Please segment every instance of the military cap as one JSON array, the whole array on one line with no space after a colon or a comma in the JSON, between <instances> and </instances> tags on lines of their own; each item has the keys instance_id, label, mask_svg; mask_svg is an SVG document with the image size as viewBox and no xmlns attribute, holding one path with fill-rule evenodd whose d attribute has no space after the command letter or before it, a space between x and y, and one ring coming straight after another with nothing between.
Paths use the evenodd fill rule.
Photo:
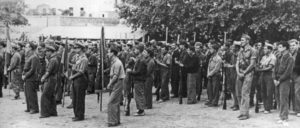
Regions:
<instances>
[{"instance_id":1,"label":"military cap","mask_svg":"<svg viewBox=\"0 0 300 128\"><path fill-rule=\"evenodd\" d=\"M298 44L299 43L298 40L294 39L292 39L287 42L290 43L296 42Z\"/></svg>"},{"instance_id":2,"label":"military cap","mask_svg":"<svg viewBox=\"0 0 300 128\"><path fill-rule=\"evenodd\" d=\"M144 45L140 43L141 44L136 45L136 49L138 49L140 51L144 51Z\"/></svg>"},{"instance_id":3,"label":"military cap","mask_svg":"<svg viewBox=\"0 0 300 128\"><path fill-rule=\"evenodd\" d=\"M247 34L243 34L241 38L246 38L247 40L251 40L251 37Z\"/></svg>"},{"instance_id":4,"label":"military cap","mask_svg":"<svg viewBox=\"0 0 300 128\"><path fill-rule=\"evenodd\" d=\"M48 44L45 46L46 50L56 51L56 48L52 45Z\"/></svg>"},{"instance_id":5,"label":"military cap","mask_svg":"<svg viewBox=\"0 0 300 128\"><path fill-rule=\"evenodd\" d=\"M85 45L82 43L78 41L77 40L74 44L74 46L80 47L81 48L85 48Z\"/></svg>"},{"instance_id":6,"label":"military cap","mask_svg":"<svg viewBox=\"0 0 300 128\"><path fill-rule=\"evenodd\" d=\"M234 41L233 44L236 45L240 46L241 44L241 42L239 41Z\"/></svg>"},{"instance_id":7,"label":"military cap","mask_svg":"<svg viewBox=\"0 0 300 128\"><path fill-rule=\"evenodd\" d=\"M15 43L11 43L11 47L16 49L20 49L20 46Z\"/></svg>"},{"instance_id":8,"label":"military cap","mask_svg":"<svg viewBox=\"0 0 300 128\"><path fill-rule=\"evenodd\" d=\"M128 41L127 44L128 45L129 45L133 46L133 42L132 41Z\"/></svg>"}]
</instances>

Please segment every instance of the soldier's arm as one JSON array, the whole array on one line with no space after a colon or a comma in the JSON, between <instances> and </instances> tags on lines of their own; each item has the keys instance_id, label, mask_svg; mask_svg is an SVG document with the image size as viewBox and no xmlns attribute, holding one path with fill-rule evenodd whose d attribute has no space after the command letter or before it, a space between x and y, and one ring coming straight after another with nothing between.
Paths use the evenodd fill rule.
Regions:
<instances>
[{"instance_id":1,"label":"soldier's arm","mask_svg":"<svg viewBox=\"0 0 300 128\"><path fill-rule=\"evenodd\" d=\"M257 52L255 51L253 51L251 57L250 64L244 72L244 75L247 74L252 71L255 66L256 61L257 57Z\"/></svg>"},{"instance_id":2,"label":"soldier's arm","mask_svg":"<svg viewBox=\"0 0 300 128\"><path fill-rule=\"evenodd\" d=\"M71 79L77 78L78 77L82 75L84 75L85 72L87 68L88 62L88 60L83 60L81 63L80 67L78 72L72 76L71 75Z\"/></svg>"}]
</instances>

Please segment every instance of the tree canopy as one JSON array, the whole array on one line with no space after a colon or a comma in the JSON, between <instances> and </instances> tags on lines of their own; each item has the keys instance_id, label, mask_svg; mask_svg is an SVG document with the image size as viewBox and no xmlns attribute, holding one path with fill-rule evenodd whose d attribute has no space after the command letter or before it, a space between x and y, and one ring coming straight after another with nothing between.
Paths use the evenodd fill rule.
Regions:
<instances>
[{"instance_id":1,"label":"tree canopy","mask_svg":"<svg viewBox=\"0 0 300 128\"><path fill-rule=\"evenodd\" d=\"M255 41L261 41L265 40L276 41L289 39L295 37L300 30L300 3L298 0L294 1L288 0L280 0L279 2L275 0L205 0L125 0L124 4L118 6L120 18L126 19L127 23L134 29L140 28L147 31L150 36L160 39L164 39L166 27L168 27L169 33L169 39L177 40L176 39L177 34L180 34L183 39L187 38L192 39L195 32L197 33L196 39L199 40L203 39L205 35L211 38L218 39L222 38L223 32L228 32L230 37L233 39L238 39L242 33L247 33L253 37Z\"/></svg>"},{"instance_id":2,"label":"tree canopy","mask_svg":"<svg viewBox=\"0 0 300 128\"><path fill-rule=\"evenodd\" d=\"M28 20L23 16L26 6L22 0L0 0L0 22L1 22L6 25L24 25L28 24Z\"/></svg>"}]
</instances>

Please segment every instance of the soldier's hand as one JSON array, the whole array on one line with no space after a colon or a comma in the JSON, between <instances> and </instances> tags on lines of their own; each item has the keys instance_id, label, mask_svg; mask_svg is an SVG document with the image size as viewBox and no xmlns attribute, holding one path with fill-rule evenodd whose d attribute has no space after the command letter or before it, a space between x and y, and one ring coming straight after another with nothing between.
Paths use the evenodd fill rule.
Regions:
<instances>
[{"instance_id":1,"label":"soldier's hand","mask_svg":"<svg viewBox=\"0 0 300 128\"><path fill-rule=\"evenodd\" d=\"M23 74L22 76L22 80L25 80L25 76Z\"/></svg>"}]
</instances>

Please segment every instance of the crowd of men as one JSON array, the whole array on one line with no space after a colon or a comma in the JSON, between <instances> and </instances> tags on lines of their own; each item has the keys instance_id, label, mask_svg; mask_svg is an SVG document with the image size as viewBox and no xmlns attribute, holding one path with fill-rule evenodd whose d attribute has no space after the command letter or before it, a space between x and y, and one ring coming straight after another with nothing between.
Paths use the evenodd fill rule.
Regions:
<instances>
[{"instance_id":1,"label":"crowd of men","mask_svg":"<svg viewBox=\"0 0 300 128\"><path fill-rule=\"evenodd\" d=\"M68 48L65 43L48 40L44 42L16 42L11 44L11 51L4 50L7 45L2 41L0 45L0 76L1 86L0 94L2 98L2 86L12 88L15 93L14 99L20 99L20 91L24 90L27 107L25 111L31 114L40 113L42 118L57 116L56 105L61 104L65 95L69 95L73 102L66 108L73 108L75 116L72 121L84 120L85 106L85 95L99 93L105 90L110 92L110 98L108 102L108 126L120 126L120 105L125 105L125 115L129 117L131 98L135 99L137 112L133 115L138 116L146 116L145 109L152 109L154 91L158 102L166 102L172 98L179 98L179 103L182 104L182 98L187 98L187 104L196 104L203 97L202 90L207 88L207 97L205 105L212 107L219 107L221 94L224 94L223 98L227 98L225 94L229 93L233 102L232 111L241 111L237 119L244 120L249 118L249 108L259 104L263 104L264 113L267 114L274 110L279 109L280 124L286 124L290 110L300 117L300 59L299 42L294 39L288 41L272 42L272 44L268 41L255 43L251 43L251 37L243 34L240 41L227 40L224 44L213 39L206 43L182 41L177 43L164 43L153 40L147 43L135 42L112 42L105 45L102 64L98 46L90 42L86 43L79 41L69 42ZM39 110L37 91L42 91ZM66 67L64 61L68 62Z\"/></svg>"}]
</instances>

